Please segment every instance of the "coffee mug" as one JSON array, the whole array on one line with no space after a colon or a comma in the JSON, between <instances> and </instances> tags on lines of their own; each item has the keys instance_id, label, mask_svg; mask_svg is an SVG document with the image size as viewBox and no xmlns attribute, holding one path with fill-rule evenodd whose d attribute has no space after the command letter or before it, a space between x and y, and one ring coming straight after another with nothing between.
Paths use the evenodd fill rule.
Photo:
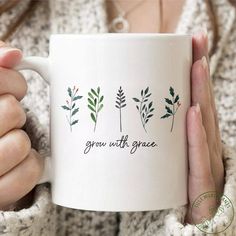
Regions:
<instances>
[{"instance_id":1,"label":"coffee mug","mask_svg":"<svg viewBox=\"0 0 236 236\"><path fill-rule=\"evenodd\" d=\"M101 211L143 211L156 210L176 207L187 203L187 152L186 129L186 113L190 103L190 73L192 61L192 41L190 35L163 34L102 34L80 35L52 35L50 39L50 52L48 58L31 57L23 59L17 70L27 69L36 70L50 85L50 120L51 160L46 162L51 168L49 179L52 185L52 202L62 206L78 209Z\"/></svg>"}]
</instances>

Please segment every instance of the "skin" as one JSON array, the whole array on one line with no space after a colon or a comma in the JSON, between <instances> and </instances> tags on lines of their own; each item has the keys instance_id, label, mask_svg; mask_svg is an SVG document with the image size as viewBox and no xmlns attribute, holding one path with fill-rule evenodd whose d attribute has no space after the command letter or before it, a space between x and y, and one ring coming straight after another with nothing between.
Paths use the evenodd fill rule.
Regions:
<instances>
[{"instance_id":1,"label":"skin","mask_svg":"<svg viewBox=\"0 0 236 236\"><path fill-rule=\"evenodd\" d=\"M208 209L217 207L217 203L214 200L206 202L203 207L194 210L191 218L190 212L192 203L201 194L208 191L215 191L221 196L224 184L224 170L222 158L222 148L218 122L208 64L208 43L207 36L203 31L193 36L193 62L191 76L191 87L192 103L187 113L187 120L186 124L187 128L189 170L188 181L188 197L189 199L188 212L186 216L186 222L191 223L195 223L199 221L200 217L206 213ZM21 59L22 55L20 50L11 48L0 41L0 146L0 209L7 210L11 205L16 203L31 191L38 181L43 171L43 161L39 154L31 148L29 136L20 128L24 125L26 119L25 114L19 102L25 96L27 89L27 84L21 74L13 70L14 66L18 64ZM143 20L144 16L147 18L140 26L139 31L132 27L132 32L151 32L156 32L156 28L153 27L154 19L158 20L158 16L153 13L148 15L148 9L152 11L154 7L155 1L150 0L143 13L139 12L137 16L129 14L131 25L139 25L138 22ZM180 0L175 8L176 1L164 0L164 9L168 9L163 17L170 20L165 21L163 30L166 32L172 32L179 17L184 1ZM108 2L108 10L110 17L114 11L110 3ZM121 2L125 10L125 5L134 1Z\"/></svg>"},{"instance_id":2,"label":"skin","mask_svg":"<svg viewBox=\"0 0 236 236\"><path fill-rule=\"evenodd\" d=\"M43 166L43 160L35 150L31 148L31 143L27 134L21 129L26 121L26 115L20 103L27 91L27 85L25 80L21 74L12 69L21 60L22 54L20 50L8 47L4 42L0 42L0 125L1 123L0 130L0 210L7 210L12 207L13 204L17 205L17 202L30 192L34 187L42 174Z\"/></svg>"}]
</instances>

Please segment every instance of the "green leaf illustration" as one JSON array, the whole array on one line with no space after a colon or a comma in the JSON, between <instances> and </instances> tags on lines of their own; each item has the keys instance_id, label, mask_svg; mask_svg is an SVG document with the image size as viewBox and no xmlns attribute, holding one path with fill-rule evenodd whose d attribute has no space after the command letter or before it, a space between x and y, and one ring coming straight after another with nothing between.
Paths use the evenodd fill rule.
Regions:
<instances>
[{"instance_id":1,"label":"green leaf illustration","mask_svg":"<svg viewBox=\"0 0 236 236\"><path fill-rule=\"evenodd\" d=\"M94 131L95 133L96 129L98 119L98 115L100 111L101 111L104 106L102 103L104 99L104 95L100 96L101 91L100 87L95 88L97 89L90 88L92 89L88 92L88 107L90 111L93 111L90 114L90 116L92 120L95 124L94 125Z\"/></svg>"},{"instance_id":2,"label":"green leaf illustration","mask_svg":"<svg viewBox=\"0 0 236 236\"><path fill-rule=\"evenodd\" d=\"M70 87L68 87L68 90L67 90L70 97L72 96L72 91Z\"/></svg>"},{"instance_id":3,"label":"green leaf illustration","mask_svg":"<svg viewBox=\"0 0 236 236\"><path fill-rule=\"evenodd\" d=\"M167 104L173 105L172 101L170 99L166 98L165 99L166 103L169 103Z\"/></svg>"},{"instance_id":4,"label":"green leaf illustration","mask_svg":"<svg viewBox=\"0 0 236 236\"><path fill-rule=\"evenodd\" d=\"M90 97L93 101L94 97L91 92L88 92L89 97Z\"/></svg>"},{"instance_id":5,"label":"green leaf illustration","mask_svg":"<svg viewBox=\"0 0 236 236\"><path fill-rule=\"evenodd\" d=\"M166 114L162 116L161 119L167 118L172 115L170 114Z\"/></svg>"},{"instance_id":6,"label":"green leaf illustration","mask_svg":"<svg viewBox=\"0 0 236 236\"><path fill-rule=\"evenodd\" d=\"M136 102L140 102L140 100L136 98L134 98L132 99Z\"/></svg>"},{"instance_id":7,"label":"green leaf illustration","mask_svg":"<svg viewBox=\"0 0 236 236\"><path fill-rule=\"evenodd\" d=\"M91 115L92 120L96 123L96 119L94 113L89 114Z\"/></svg>"},{"instance_id":8,"label":"green leaf illustration","mask_svg":"<svg viewBox=\"0 0 236 236\"><path fill-rule=\"evenodd\" d=\"M179 99L179 95L176 95L176 98L175 96L175 92L173 88L171 86L169 89L169 93L172 98L171 99L167 98L165 98L165 101L167 105L165 105L166 114L165 114L160 118L163 119L167 118L172 117L171 129L170 132L172 132L173 131L175 116L181 104L180 105ZM170 105L171 105L171 107L167 106ZM177 106L176 104L177 102Z\"/></svg>"},{"instance_id":9,"label":"green leaf illustration","mask_svg":"<svg viewBox=\"0 0 236 236\"><path fill-rule=\"evenodd\" d=\"M73 110L72 115L72 116L76 114L79 110L79 108L77 108Z\"/></svg>"},{"instance_id":10,"label":"green leaf illustration","mask_svg":"<svg viewBox=\"0 0 236 236\"><path fill-rule=\"evenodd\" d=\"M98 97L98 95L93 88L92 90L91 88L91 92L97 97Z\"/></svg>"},{"instance_id":11,"label":"green leaf illustration","mask_svg":"<svg viewBox=\"0 0 236 236\"><path fill-rule=\"evenodd\" d=\"M88 97L88 101L91 106L95 106L94 99L93 101L89 98Z\"/></svg>"},{"instance_id":12,"label":"green leaf illustration","mask_svg":"<svg viewBox=\"0 0 236 236\"><path fill-rule=\"evenodd\" d=\"M149 89L149 88L148 86L145 90L144 94L146 95L148 93Z\"/></svg>"},{"instance_id":13,"label":"green leaf illustration","mask_svg":"<svg viewBox=\"0 0 236 236\"><path fill-rule=\"evenodd\" d=\"M179 95L177 95L174 101L174 103L178 102L179 100Z\"/></svg>"},{"instance_id":14,"label":"green leaf illustration","mask_svg":"<svg viewBox=\"0 0 236 236\"><path fill-rule=\"evenodd\" d=\"M99 112L102 110L103 106L103 104L101 104L98 109L98 113Z\"/></svg>"},{"instance_id":15,"label":"green leaf illustration","mask_svg":"<svg viewBox=\"0 0 236 236\"><path fill-rule=\"evenodd\" d=\"M82 98L82 96L77 96L73 98L73 101L75 101Z\"/></svg>"},{"instance_id":16,"label":"green leaf illustration","mask_svg":"<svg viewBox=\"0 0 236 236\"><path fill-rule=\"evenodd\" d=\"M172 97L174 97L175 93L174 94L174 90L171 86L169 90L169 91Z\"/></svg>"},{"instance_id":17,"label":"green leaf illustration","mask_svg":"<svg viewBox=\"0 0 236 236\"><path fill-rule=\"evenodd\" d=\"M66 115L66 118L68 123L70 127L70 131L72 132L72 126L78 123L78 119L76 120L72 120L72 116L76 116L74 115L77 114L79 110L79 107L76 107L76 102L78 99L82 99L82 96L77 95L77 93L79 89L74 86L73 89L69 87L68 87L67 91L70 99L66 100L67 105L61 106L64 110L68 111L68 115Z\"/></svg>"},{"instance_id":18,"label":"green leaf illustration","mask_svg":"<svg viewBox=\"0 0 236 236\"><path fill-rule=\"evenodd\" d=\"M78 123L78 120L74 120L71 125L76 125L74 124Z\"/></svg>"},{"instance_id":19,"label":"green leaf illustration","mask_svg":"<svg viewBox=\"0 0 236 236\"><path fill-rule=\"evenodd\" d=\"M167 106L165 106L166 111L171 114L172 114L172 110Z\"/></svg>"},{"instance_id":20,"label":"green leaf illustration","mask_svg":"<svg viewBox=\"0 0 236 236\"><path fill-rule=\"evenodd\" d=\"M61 107L66 110L70 110L70 108L64 105L62 106Z\"/></svg>"},{"instance_id":21,"label":"green leaf illustration","mask_svg":"<svg viewBox=\"0 0 236 236\"><path fill-rule=\"evenodd\" d=\"M153 115L154 108L153 105L153 101L148 102L151 95L151 93L149 93L149 88L148 86L145 90L141 90L140 95L141 93L141 99L135 98L132 99L137 103L139 103L139 105L136 105L136 108L139 112L140 117L142 125L146 133L146 125L149 121L151 117L153 117L154 113Z\"/></svg>"},{"instance_id":22,"label":"green leaf illustration","mask_svg":"<svg viewBox=\"0 0 236 236\"><path fill-rule=\"evenodd\" d=\"M88 103L88 106L91 111L96 112L94 108L90 105Z\"/></svg>"}]
</instances>

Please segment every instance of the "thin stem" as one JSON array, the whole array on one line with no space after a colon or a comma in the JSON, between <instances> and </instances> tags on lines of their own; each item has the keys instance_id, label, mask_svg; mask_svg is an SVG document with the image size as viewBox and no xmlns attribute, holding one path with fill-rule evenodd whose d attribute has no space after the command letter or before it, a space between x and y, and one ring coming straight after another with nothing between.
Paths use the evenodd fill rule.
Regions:
<instances>
[{"instance_id":1,"label":"thin stem","mask_svg":"<svg viewBox=\"0 0 236 236\"><path fill-rule=\"evenodd\" d=\"M171 127L171 131L172 133L174 124L175 116L175 110L174 99L173 97L172 104L173 102L173 105L172 114L173 112L172 117L172 122Z\"/></svg>"},{"instance_id":2,"label":"thin stem","mask_svg":"<svg viewBox=\"0 0 236 236\"><path fill-rule=\"evenodd\" d=\"M144 97L143 95L142 100L140 104L140 116L143 127L145 131L146 133L147 131L146 130L144 121L142 117L142 106L144 98Z\"/></svg>"},{"instance_id":3,"label":"thin stem","mask_svg":"<svg viewBox=\"0 0 236 236\"><path fill-rule=\"evenodd\" d=\"M120 106L120 110L119 108L120 112L120 132L122 132L122 123L121 118L122 120L121 115L121 104Z\"/></svg>"},{"instance_id":4,"label":"thin stem","mask_svg":"<svg viewBox=\"0 0 236 236\"><path fill-rule=\"evenodd\" d=\"M179 107L178 105L174 113L175 114L176 114Z\"/></svg>"},{"instance_id":5,"label":"thin stem","mask_svg":"<svg viewBox=\"0 0 236 236\"><path fill-rule=\"evenodd\" d=\"M72 97L71 95L70 104L70 118L69 122L70 126L70 130L72 133L72 126L71 121L71 117L72 103Z\"/></svg>"},{"instance_id":6,"label":"thin stem","mask_svg":"<svg viewBox=\"0 0 236 236\"><path fill-rule=\"evenodd\" d=\"M100 100L99 95L98 93L98 98L95 110L96 110L96 117L95 121L94 132L96 131L96 128L98 116L99 102L99 98Z\"/></svg>"},{"instance_id":7,"label":"thin stem","mask_svg":"<svg viewBox=\"0 0 236 236\"><path fill-rule=\"evenodd\" d=\"M172 132L174 124L175 115L172 115L172 119L171 132Z\"/></svg>"}]
</instances>

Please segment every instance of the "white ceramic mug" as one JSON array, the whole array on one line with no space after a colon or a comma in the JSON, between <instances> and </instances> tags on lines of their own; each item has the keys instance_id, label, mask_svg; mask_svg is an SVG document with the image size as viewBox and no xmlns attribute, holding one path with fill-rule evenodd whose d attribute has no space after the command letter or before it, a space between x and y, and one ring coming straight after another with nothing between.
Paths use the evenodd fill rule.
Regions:
<instances>
[{"instance_id":1,"label":"white ceramic mug","mask_svg":"<svg viewBox=\"0 0 236 236\"><path fill-rule=\"evenodd\" d=\"M192 44L190 35L160 34L99 34L97 35L52 35L50 41L50 53L48 58L32 57L24 59L17 69L29 69L37 71L50 85L51 109L51 153L52 157L50 181L52 185L52 200L55 204L78 209L105 211L140 211L164 209L187 204L187 153L186 130L186 113L190 103L190 74L192 59Z\"/></svg>"}]
</instances>

